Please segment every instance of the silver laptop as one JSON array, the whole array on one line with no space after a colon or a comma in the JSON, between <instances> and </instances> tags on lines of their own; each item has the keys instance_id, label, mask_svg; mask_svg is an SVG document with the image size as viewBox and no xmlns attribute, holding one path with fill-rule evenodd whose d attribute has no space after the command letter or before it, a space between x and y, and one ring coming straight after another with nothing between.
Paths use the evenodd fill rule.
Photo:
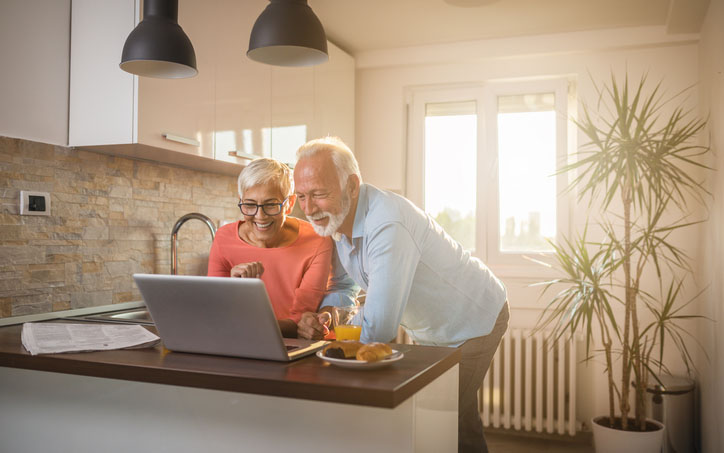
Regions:
<instances>
[{"instance_id":1,"label":"silver laptop","mask_svg":"<svg viewBox=\"0 0 724 453\"><path fill-rule=\"evenodd\" d=\"M291 361L313 353L325 345L326 341L313 341L283 338L280 331L263 282L258 279L144 274L133 274L134 279L143 297L165 347L173 351L209 354L281 361Z\"/></svg>"}]
</instances>

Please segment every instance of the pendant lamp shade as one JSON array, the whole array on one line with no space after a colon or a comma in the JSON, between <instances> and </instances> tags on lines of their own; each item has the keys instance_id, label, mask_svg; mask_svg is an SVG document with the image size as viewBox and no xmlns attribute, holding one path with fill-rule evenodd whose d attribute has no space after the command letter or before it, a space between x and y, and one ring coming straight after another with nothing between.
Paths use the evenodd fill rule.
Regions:
<instances>
[{"instance_id":1,"label":"pendant lamp shade","mask_svg":"<svg viewBox=\"0 0 724 453\"><path fill-rule=\"evenodd\" d=\"M257 19L251 32L247 55L250 59L263 63L280 66L309 66L327 62L328 56L326 34L320 21L308 5L306 0L270 0L269 4Z\"/></svg>"},{"instance_id":2,"label":"pendant lamp shade","mask_svg":"<svg viewBox=\"0 0 724 453\"><path fill-rule=\"evenodd\" d=\"M178 23L178 0L144 0L143 9L143 19L128 36L123 48L120 68L127 72L141 76L160 78L186 78L195 76L197 73L195 52L190 40Z\"/></svg>"}]
</instances>

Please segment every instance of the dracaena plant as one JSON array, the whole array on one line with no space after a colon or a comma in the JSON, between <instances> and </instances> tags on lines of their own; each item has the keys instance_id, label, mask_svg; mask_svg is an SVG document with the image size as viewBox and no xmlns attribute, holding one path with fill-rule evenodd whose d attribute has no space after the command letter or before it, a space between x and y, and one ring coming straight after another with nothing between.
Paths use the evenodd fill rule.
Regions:
<instances>
[{"instance_id":1,"label":"dracaena plant","mask_svg":"<svg viewBox=\"0 0 724 453\"><path fill-rule=\"evenodd\" d=\"M703 131L706 123L678 104L688 89L668 98L661 89L661 81L650 88L645 75L636 83L630 83L627 75L621 82L612 74L609 83L595 86L598 97L595 107L584 103L580 119L574 121L586 139L574 161L559 171L574 174L568 190L577 192L579 201L587 199L589 208L602 238L595 241L588 239L589 226L573 238L554 245L554 267L561 277L544 282L542 294L552 296L538 323L538 329L549 328L555 337L578 331L585 332L587 360L599 352L604 357L608 382L609 422L620 417L621 429L628 430L645 430L645 393L651 375L655 379L666 369L663 363L664 347L674 345L688 370L692 364L681 322L692 317L684 313L691 300L681 301L683 282L692 271L687 255L672 239L672 233L693 226L687 206L693 201L703 203L708 193L699 177L708 168L703 160L710 147L697 144L697 134ZM650 294L641 285L644 274L657 276L660 283L658 294ZM634 412L629 404L632 382L634 391ZM593 349L594 341L600 341L601 348ZM616 399L619 411L616 417Z\"/></svg>"}]
</instances>

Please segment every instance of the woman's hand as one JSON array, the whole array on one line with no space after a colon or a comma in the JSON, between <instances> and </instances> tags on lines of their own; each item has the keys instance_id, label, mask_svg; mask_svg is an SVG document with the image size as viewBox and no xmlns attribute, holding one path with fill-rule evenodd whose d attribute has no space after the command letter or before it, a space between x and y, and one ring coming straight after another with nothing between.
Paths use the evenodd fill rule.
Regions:
<instances>
[{"instance_id":1,"label":"woman's hand","mask_svg":"<svg viewBox=\"0 0 724 453\"><path fill-rule=\"evenodd\" d=\"M230 273L230 277L256 278L260 278L264 271L264 268L261 262L252 262L250 263L242 263L238 264L231 269Z\"/></svg>"}]
</instances>

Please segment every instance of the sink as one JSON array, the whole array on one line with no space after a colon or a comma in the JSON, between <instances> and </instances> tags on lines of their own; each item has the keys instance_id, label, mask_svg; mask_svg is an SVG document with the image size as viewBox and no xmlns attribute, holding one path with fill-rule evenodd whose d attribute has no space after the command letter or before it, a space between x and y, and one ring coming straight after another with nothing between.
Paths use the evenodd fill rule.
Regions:
<instances>
[{"instance_id":1,"label":"sink","mask_svg":"<svg viewBox=\"0 0 724 453\"><path fill-rule=\"evenodd\" d=\"M121 323L142 324L153 325L154 323L147 309L143 308L135 308L135 309L120 311L95 314L82 317L83 320L93 321L116 322Z\"/></svg>"}]
</instances>

